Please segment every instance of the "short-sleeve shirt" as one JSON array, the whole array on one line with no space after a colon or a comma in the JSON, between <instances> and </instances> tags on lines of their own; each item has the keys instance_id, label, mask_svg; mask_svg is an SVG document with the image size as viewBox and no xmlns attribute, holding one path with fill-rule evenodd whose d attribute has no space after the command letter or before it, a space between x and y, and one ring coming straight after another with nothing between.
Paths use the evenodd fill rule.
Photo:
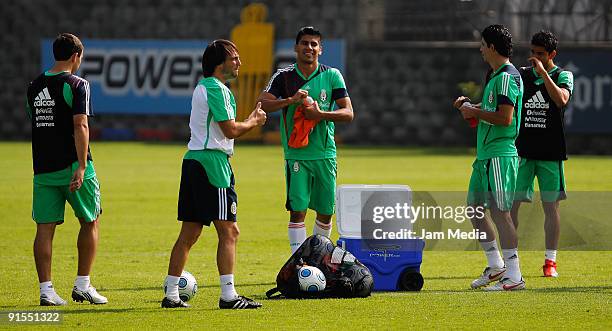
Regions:
<instances>
[{"instance_id":1,"label":"short-sleeve shirt","mask_svg":"<svg viewBox=\"0 0 612 331\"><path fill-rule=\"evenodd\" d=\"M52 73L46 72L39 76L29 84L27 92L26 111L31 121L32 131L32 152L34 176L34 183L49 185L68 185L78 161L74 136L74 116L83 114L89 116L93 115L91 107L89 81L67 72ZM92 178L96 174L92 166L87 166L84 179ZM91 154L88 148L87 159L90 165L92 160Z\"/></svg>"},{"instance_id":2,"label":"short-sleeve shirt","mask_svg":"<svg viewBox=\"0 0 612 331\"><path fill-rule=\"evenodd\" d=\"M559 71L557 81L556 79L556 84L558 87L567 89L569 91L570 95L573 94L574 80L573 74L572 72L559 67L555 65L548 72L549 75L553 75L557 71ZM526 67L523 73L524 74L522 77L529 72L533 75L534 84L539 86L544 84L544 80L536 71L534 67Z\"/></svg>"},{"instance_id":3,"label":"short-sleeve shirt","mask_svg":"<svg viewBox=\"0 0 612 331\"><path fill-rule=\"evenodd\" d=\"M200 80L194 90L192 98L192 107L189 126L190 126L191 136L188 146L189 150L202 150L206 149L219 150L231 156L233 152L234 139L227 138L223 133L218 123L236 118L236 103L231 90L216 78L211 76Z\"/></svg>"},{"instance_id":4,"label":"short-sleeve shirt","mask_svg":"<svg viewBox=\"0 0 612 331\"><path fill-rule=\"evenodd\" d=\"M533 67L525 67L519 69L525 86L520 132L516 141L519 157L537 160L546 160L550 161L567 159L564 125L564 119L565 107L557 106L547 91L543 78L538 75ZM558 87L565 89L569 92L570 98L573 92L573 77L572 73L555 66L547 73Z\"/></svg>"},{"instance_id":5,"label":"short-sleeve shirt","mask_svg":"<svg viewBox=\"0 0 612 331\"><path fill-rule=\"evenodd\" d=\"M521 102L524 90L523 83L519 72L510 62L503 65L487 77L487 82L484 89L481 107L483 111L493 112L497 111L499 106L504 104L513 106L514 110L511 124L508 126L495 125L481 119L478 124L477 143L477 159L482 160L502 156L517 156L517 150L515 145L515 141L518 135L521 115Z\"/></svg>"},{"instance_id":6,"label":"short-sleeve shirt","mask_svg":"<svg viewBox=\"0 0 612 331\"><path fill-rule=\"evenodd\" d=\"M205 169L211 183L216 187L229 187L231 174L232 173L228 158L233 154L234 139L226 138L218 123L236 118L236 103L231 90L216 78L211 76L200 80L193 93L192 100L192 106L189 125L191 133L191 137L188 146L188 150L183 159L194 159L200 162Z\"/></svg>"},{"instance_id":7,"label":"short-sleeve shirt","mask_svg":"<svg viewBox=\"0 0 612 331\"><path fill-rule=\"evenodd\" d=\"M337 69L321 64L309 77L305 77L299 70L296 63L286 68L279 69L273 76L264 90L278 98L287 98L292 96L300 89L307 90L309 95L317 102L322 111L333 111L336 100L349 96L343 77ZM298 104L294 104L282 109L281 117L281 140L284 151L285 159L298 160L311 160L336 158L336 148L334 138L335 126L332 121L321 120L313 129L309 136L309 144L302 148L292 148L288 146L288 141L294 127L294 115Z\"/></svg>"}]
</instances>

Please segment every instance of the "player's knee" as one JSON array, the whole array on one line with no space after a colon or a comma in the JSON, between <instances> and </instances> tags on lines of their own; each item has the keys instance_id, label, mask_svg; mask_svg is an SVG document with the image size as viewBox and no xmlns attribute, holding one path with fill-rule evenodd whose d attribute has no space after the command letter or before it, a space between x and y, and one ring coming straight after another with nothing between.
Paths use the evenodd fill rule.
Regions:
<instances>
[{"instance_id":1,"label":"player's knee","mask_svg":"<svg viewBox=\"0 0 612 331\"><path fill-rule=\"evenodd\" d=\"M236 223L232 223L232 225L219 228L218 235L220 242L229 243L235 243L239 237L240 231Z\"/></svg>"},{"instance_id":2,"label":"player's knee","mask_svg":"<svg viewBox=\"0 0 612 331\"><path fill-rule=\"evenodd\" d=\"M38 224L37 227L36 235L35 239L44 240L53 240L54 235L55 231L56 225L55 223L49 223L47 224Z\"/></svg>"},{"instance_id":3,"label":"player's knee","mask_svg":"<svg viewBox=\"0 0 612 331\"><path fill-rule=\"evenodd\" d=\"M81 228L84 229L91 231L97 231L98 227L98 225L97 221L93 221L89 222L84 222L80 224Z\"/></svg>"},{"instance_id":4,"label":"player's knee","mask_svg":"<svg viewBox=\"0 0 612 331\"><path fill-rule=\"evenodd\" d=\"M517 201L519 200L515 201L514 201L511 208L511 213L513 214L517 214L521 205L521 201Z\"/></svg>"},{"instance_id":5,"label":"player's knee","mask_svg":"<svg viewBox=\"0 0 612 331\"><path fill-rule=\"evenodd\" d=\"M323 223L327 224L331 223L331 221L332 215L325 215L317 213L317 220L318 220Z\"/></svg>"},{"instance_id":6,"label":"player's knee","mask_svg":"<svg viewBox=\"0 0 612 331\"><path fill-rule=\"evenodd\" d=\"M88 235L97 237L98 235L98 224L97 220L91 221L88 222L83 219L79 219L80 223L80 232L83 233L88 234Z\"/></svg>"},{"instance_id":7,"label":"player's knee","mask_svg":"<svg viewBox=\"0 0 612 331\"><path fill-rule=\"evenodd\" d=\"M558 213L559 203L560 202L556 201L554 202L542 202L542 206L545 213L550 214L554 214Z\"/></svg>"},{"instance_id":8,"label":"player's knee","mask_svg":"<svg viewBox=\"0 0 612 331\"><path fill-rule=\"evenodd\" d=\"M478 212L474 213L470 219L471 222L474 227L478 227L481 223L486 221L486 215L484 211L485 210L483 206L473 205L469 206L476 210L481 212Z\"/></svg>"},{"instance_id":9,"label":"player's knee","mask_svg":"<svg viewBox=\"0 0 612 331\"><path fill-rule=\"evenodd\" d=\"M498 213L494 213L495 215L492 219L496 226L505 225L510 225L514 226L514 224L511 217L509 212L508 211L502 212L498 211Z\"/></svg>"},{"instance_id":10,"label":"player's knee","mask_svg":"<svg viewBox=\"0 0 612 331\"><path fill-rule=\"evenodd\" d=\"M291 211L290 214L290 221L293 223L300 223L304 222L306 214L306 212L304 211Z\"/></svg>"},{"instance_id":11,"label":"player's knee","mask_svg":"<svg viewBox=\"0 0 612 331\"><path fill-rule=\"evenodd\" d=\"M182 232L177 240L177 245L182 246L186 248L191 248L197 241L200 235L200 233L186 233Z\"/></svg>"},{"instance_id":12,"label":"player's knee","mask_svg":"<svg viewBox=\"0 0 612 331\"><path fill-rule=\"evenodd\" d=\"M230 235L229 236L235 241L237 240L240 234L240 231L237 225L234 222L234 226L231 227L229 233L230 231Z\"/></svg>"}]
</instances>

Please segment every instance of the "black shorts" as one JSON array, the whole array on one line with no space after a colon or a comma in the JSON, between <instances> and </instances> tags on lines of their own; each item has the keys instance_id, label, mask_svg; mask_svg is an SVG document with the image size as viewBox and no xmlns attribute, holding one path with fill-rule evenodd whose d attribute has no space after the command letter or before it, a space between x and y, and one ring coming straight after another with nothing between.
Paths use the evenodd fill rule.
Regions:
<instances>
[{"instance_id":1,"label":"black shorts","mask_svg":"<svg viewBox=\"0 0 612 331\"><path fill-rule=\"evenodd\" d=\"M234 176L232 171L229 188L217 188L210 183L205 169L199 161L190 159L184 159L182 165L182 169L178 205L178 220L185 222L198 222L209 227L212 220L221 220L236 221L237 205L237 196L234 187Z\"/></svg>"}]
</instances>

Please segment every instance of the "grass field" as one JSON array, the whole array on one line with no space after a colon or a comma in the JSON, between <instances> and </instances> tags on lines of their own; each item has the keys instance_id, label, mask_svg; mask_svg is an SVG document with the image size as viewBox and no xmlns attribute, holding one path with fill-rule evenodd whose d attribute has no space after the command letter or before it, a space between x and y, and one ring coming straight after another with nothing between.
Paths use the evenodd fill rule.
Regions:
<instances>
[{"instance_id":1,"label":"grass field","mask_svg":"<svg viewBox=\"0 0 612 331\"><path fill-rule=\"evenodd\" d=\"M424 290L414 293L375 293L368 299L334 300L265 300L265 291L273 287L278 270L288 257L282 154L280 147L238 146L232 161L237 180L240 234L236 279L238 292L262 300L264 307L256 311L220 311L217 306L219 292L215 258L216 236L213 229L206 229L192 252L186 268L197 277L200 289L189 310L163 310L159 307L163 294L161 287L166 271L170 251L181 225L175 219L181 159L185 149L183 145L94 142L92 148L96 169L101 183L103 210L99 250L92 277L93 285L110 300L109 304L100 306L70 302L68 306L61 308L65 313L62 328L128 329L253 329L306 329L310 328L357 329L431 329L612 329L612 268L608 263L612 255L610 251L561 251L558 256L561 276L557 280L540 278L543 251L520 251L521 267L529 289L512 293L486 293L469 289L469 283L484 267L484 255L477 251L425 251L421 272L425 278ZM32 253L35 225L31 219L31 159L29 143L0 143L0 217L2 233L0 244L0 311L17 310L50 310L38 306L38 287ZM463 149L339 148L338 183L407 184L415 190L466 190L474 151ZM59 294L68 300L76 272L76 237L79 222L67 211L66 223L58 228L54 241L53 282ZM612 157L576 157L566 164L568 188L579 191L612 191ZM307 225L308 231L312 232L313 216L309 215Z\"/></svg>"}]
</instances>

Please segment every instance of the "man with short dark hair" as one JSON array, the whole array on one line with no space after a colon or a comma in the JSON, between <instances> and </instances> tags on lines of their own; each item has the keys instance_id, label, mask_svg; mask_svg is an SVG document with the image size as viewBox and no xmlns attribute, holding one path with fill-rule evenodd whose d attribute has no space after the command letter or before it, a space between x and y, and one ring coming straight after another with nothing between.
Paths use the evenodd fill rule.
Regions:
<instances>
[{"instance_id":1,"label":"man with short dark hair","mask_svg":"<svg viewBox=\"0 0 612 331\"><path fill-rule=\"evenodd\" d=\"M191 138L188 144L188 150L183 159L178 205L178 220L182 222L182 227L171 254L165 285L165 296L161 304L163 308L190 307L179 298L178 284L192 246L196 243L204 225L209 226L213 223L218 234L217 265L220 277L221 294L219 304L220 309L247 309L260 308L261 304L238 294L234 287L234 271L236 248L239 231L237 224L237 197L234 187L234 176L229 160L233 153L234 138L239 137L253 128L265 124L266 116L259 103L244 122L236 122L236 103L233 95L225 83L236 78L241 64L237 48L232 42L223 39L214 41L207 46L202 59L203 79L199 81L193 92L190 120Z\"/></svg>"},{"instance_id":2,"label":"man with short dark hair","mask_svg":"<svg viewBox=\"0 0 612 331\"><path fill-rule=\"evenodd\" d=\"M533 35L531 42L531 56L528 60L533 64L529 67L520 68L520 73L525 84L525 96L523 102L523 113L520 131L516 144L520 158L515 199L511 214L514 224L518 228L518 213L522 201L531 202L533 198L535 177L537 176L545 218L544 222L546 251L543 272L545 277L558 277L556 259L560 229L559 201L566 199L564 172L564 162L567 158L563 120L566 107L570 100L573 89L573 74L555 65L554 59L557 54L557 39L554 34L548 31L541 31Z\"/></svg>"},{"instance_id":3,"label":"man with short dark hair","mask_svg":"<svg viewBox=\"0 0 612 331\"><path fill-rule=\"evenodd\" d=\"M95 304L104 304L108 302L107 298L97 293L96 289L90 285L90 273L96 253L98 241L98 219L102 211L100 201L100 190L89 147L89 130L87 117L92 115L90 97L90 90L88 81L75 75L81 63L83 55L83 45L77 37L68 33L60 33L53 43L55 65L31 82L28 88L26 108L32 124L32 150L34 175L32 216L37 225L37 230L34 245L34 255L40 286L40 305L45 306L65 305L67 303L54 290L51 279L52 242L56 226L64 222L65 202L68 201L80 223L80 229L77 242L78 252L78 270L72 294L73 300L79 302L88 301Z\"/></svg>"},{"instance_id":4,"label":"man with short dark hair","mask_svg":"<svg viewBox=\"0 0 612 331\"><path fill-rule=\"evenodd\" d=\"M479 240L487 258L488 264L481 276L471 283L472 288L479 288L498 280L496 284L486 287L486 291L502 291L519 290L526 287L520 271L518 255L518 238L510 214L515 188L518 165L518 158L515 143L519 127L523 86L519 72L509 60L512 54L512 37L507 28L501 25L491 25L483 30L480 51L485 61L491 68L488 73L481 103L473 106L464 95L456 99L453 105L460 110L464 119L478 119L477 140L477 156L472 166L473 170L470 180L468 192L468 205L479 209L488 208L498 231L503 254L503 261L500 256L491 223L486 216L480 217L475 216L472 220L474 228L487 235Z\"/></svg>"},{"instance_id":5,"label":"man with short dark hair","mask_svg":"<svg viewBox=\"0 0 612 331\"><path fill-rule=\"evenodd\" d=\"M286 208L290 213L290 219L288 225L288 234L291 253L295 252L306 238L305 220L307 209L316 210L316 217L313 233L331 237L331 218L334 212L337 169L336 163L335 122L350 122L353 118L353 110L343 77L338 70L319 63L318 59L323 51L321 32L312 27L303 27L298 31L294 48L296 55L296 63L286 68L280 69L272 76L269 83L259 97L263 109L268 113L282 109L281 118L281 140L284 150L287 193Z\"/></svg>"}]
</instances>

